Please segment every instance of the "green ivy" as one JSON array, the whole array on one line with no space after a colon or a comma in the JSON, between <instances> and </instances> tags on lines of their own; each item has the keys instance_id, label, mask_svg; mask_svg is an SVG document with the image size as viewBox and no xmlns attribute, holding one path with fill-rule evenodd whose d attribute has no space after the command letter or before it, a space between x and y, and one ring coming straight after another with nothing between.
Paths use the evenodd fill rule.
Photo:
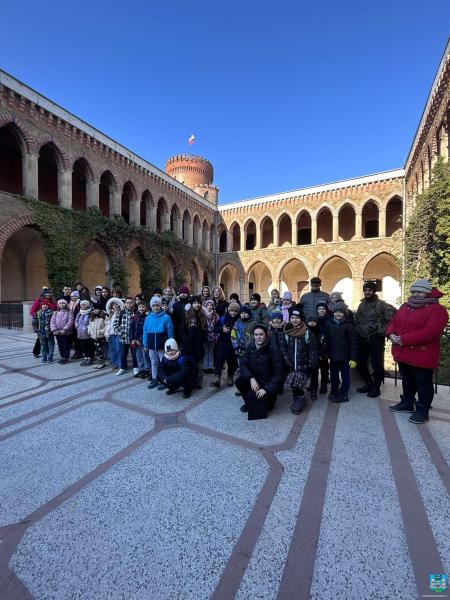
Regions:
<instances>
[{"instance_id":1,"label":"green ivy","mask_svg":"<svg viewBox=\"0 0 450 600\"><path fill-rule=\"evenodd\" d=\"M34 222L42 235L48 270L49 282L55 289L59 289L66 283L73 283L79 279L82 261L89 243L95 241L103 248L108 256L110 265L108 274L111 284L121 289L124 293L128 293L128 274L126 266L127 258L131 248L135 245L141 269L141 290L144 295L150 295L154 287L162 285L167 276L168 264L168 256L172 256L174 275L174 285L178 286L186 282L194 258L202 268L211 271L211 258L205 251L191 247L174 236L172 232L158 234L141 227L127 224L122 217L106 218L97 208L90 208L85 212L78 212L56 206L30 198L21 198L31 210Z\"/></svg>"}]
</instances>

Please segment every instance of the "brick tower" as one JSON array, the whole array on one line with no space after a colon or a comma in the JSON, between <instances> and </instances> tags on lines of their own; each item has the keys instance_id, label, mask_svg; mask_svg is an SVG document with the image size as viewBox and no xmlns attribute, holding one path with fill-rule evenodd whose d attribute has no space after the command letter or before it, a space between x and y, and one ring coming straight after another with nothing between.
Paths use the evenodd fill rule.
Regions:
<instances>
[{"instance_id":1,"label":"brick tower","mask_svg":"<svg viewBox=\"0 0 450 600\"><path fill-rule=\"evenodd\" d=\"M214 206L217 205L218 197L218 188L213 183L214 170L212 164L204 158L199 156L183 155L177 155L168 159L166 163L166 173L191 189L203 197Z\"/></svg>"}]
</instances>

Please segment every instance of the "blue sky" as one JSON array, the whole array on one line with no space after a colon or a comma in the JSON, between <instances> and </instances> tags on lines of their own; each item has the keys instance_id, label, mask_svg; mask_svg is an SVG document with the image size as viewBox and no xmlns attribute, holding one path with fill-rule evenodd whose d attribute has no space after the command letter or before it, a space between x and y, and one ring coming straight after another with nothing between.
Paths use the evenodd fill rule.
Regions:
<instances>
[{"instance_id":1,"label":"blue sky","mask_svg":"<svg viewBox=\"0 0 450 600\"><path fill-rule=\"evenodd\" d=\"M172 2L100 0L79 3L14 1L6 0L1 9L9 24L2 27L1 67L162 169L168 156L186 151L207 157L213 164L222 203L402 167L450 32L450 2L446 0L378 0L305 2L300 0L274 2L249 0ZM197 136L193 147L186 143L191 132Z\"/></svg>"}]
</instances>

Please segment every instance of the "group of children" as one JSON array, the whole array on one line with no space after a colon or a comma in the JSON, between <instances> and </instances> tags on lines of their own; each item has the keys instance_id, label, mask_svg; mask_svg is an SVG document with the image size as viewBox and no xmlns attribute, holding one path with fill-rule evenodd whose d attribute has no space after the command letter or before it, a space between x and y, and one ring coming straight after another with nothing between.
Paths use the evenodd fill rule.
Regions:
<instances>
[{"instance_id":1,"label":"group of children","mask_svg":"<svg viewBox=\"0 0 450 600\"><path fill-rule=\"evenodd\" d=\"M71 293L69 303L64 297L54 302L49 289L44 289L33 317L33 323L40 340L43 363L52 362L56 338L62 364L69 362L71 347L76 351L72 358L81 358L81 366L94 365L95 369L105 369L107 357L118 376L128 372L128 359L130 352L135 377L148 378L148 389L166 389L170 395L182 387L185 397L189 397L193 389L202 387L204 373L213 375L210 385L219 389L225 362L227 367L226 385L232 388L240 360L245 355L256 325L265 325L271 342L282 358L283 378L293 394L291 409L296 414L306 406L305 387L308 381L312 400L320 393L327 393L329 380L331 384L330 400L334 402L348 401L349 368L356 366L357 338L353 328L352 315L343 302L318 302L315 314L303 315L301 304L294 304L289 291L281 298L275 290L267 307L258 294L252 294L249 304L241 304L237 293L227 302L219 286L211 292L206 285L200 295L191 296L188 287L182 286L177 294L156 288L148 305L142 296L121 298L112 297L103 303L95 298L81 299L76 291Z\"/></svg>"}]
</instances>

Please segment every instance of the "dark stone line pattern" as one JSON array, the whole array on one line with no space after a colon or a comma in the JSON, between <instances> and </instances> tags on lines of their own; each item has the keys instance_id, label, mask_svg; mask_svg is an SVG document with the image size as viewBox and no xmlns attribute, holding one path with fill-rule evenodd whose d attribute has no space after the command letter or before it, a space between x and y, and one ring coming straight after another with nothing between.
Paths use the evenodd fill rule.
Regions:
<instances>
[{"instance_id":1,"label":"dark stone line pattern","mask_svg":"<svg viewBox=\"0 0 450 600\"><path fill-rule=\"evenodd\" d=\"M422 440L427 449L429 454L444 485L450 497L450 468L445 459L438 445L432 435L428 427L420 427L419 430Z\"/></svg>"},{"instance_id":2,"label":"dark stone line pattern","mask_svg":"<svg viewBox=\"0 0 450 600\"><path fill-rule=\"evenodd\" d=\"M383 403L379 401L379 408L393 473L403 520L409 552L419 598L423 597L430 592L428 577L430 573L444 573L442 562L430 525L419 489L398 427L393 413L387 410Z\"/></svg>"},{"instance_id":3,"label":"dark stone line pattern","mask_svg":"<svg viewBox=\"0 0 450 600\"><path fill-rule=\"evenodd\" d=\"M338 413L340 405L329 403L324 417L304 489L299 511L281 581L277 596L278 600L307 600L310 596L311 585L313 576L326 490Z\"/></svg>"}]
</instances>

